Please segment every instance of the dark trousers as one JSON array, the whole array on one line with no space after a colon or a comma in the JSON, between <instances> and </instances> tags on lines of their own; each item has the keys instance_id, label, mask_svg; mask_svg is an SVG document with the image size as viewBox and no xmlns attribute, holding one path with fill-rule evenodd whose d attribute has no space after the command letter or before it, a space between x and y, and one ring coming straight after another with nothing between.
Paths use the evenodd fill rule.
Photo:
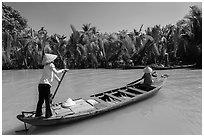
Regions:
<instances>
[{"instance_id":1,"label":"dark trousers","mask_svg":"<svg viewBox=\"0 0 204 137\"><path fill-rule=\"evenodd\" d=\"M41 116L42 114L42 106L45 100L46 111L45 116L45 117L49 117L53 115L52 114L50 107L50 90L51 86L48 84L39 84L38 87L39 95L39 99L37 104L36 115L37 116Z\"/></svg>"}]
</instances>

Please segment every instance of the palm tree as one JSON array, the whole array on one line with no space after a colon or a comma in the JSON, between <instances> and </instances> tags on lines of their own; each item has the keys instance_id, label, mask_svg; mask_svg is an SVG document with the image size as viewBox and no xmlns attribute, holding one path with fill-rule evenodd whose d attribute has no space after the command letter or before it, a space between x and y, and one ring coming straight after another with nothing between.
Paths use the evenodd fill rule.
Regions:
<instances>
[{"instance_id":1,"label":"palm tree","mask_svg":"<svg viewBox=\"0 0 204 137\"><path fill-rule=\"evenodd\" d=\"M179 54L181 54L181 58L184 62L189 63L197 62L197 64L201 64L202 48L202 12L198 7L194 6L192 6L190 11L188 15L185 16L184 19L183 19L176 23L179 28L179 32L181 40L184 43L179 43L180 47ZM184 48L181 48L182 47Z\"/></svg>"},{"instance_id":2,"label":"palm tree","mask_svg":"<svg viewBox=\"0 0 204 137\"><path fill-rule=\"evenodd\" d=\"M58 34L55 34L50 36L48 42L49 40L49 44L47 43L46 45L49 53L50 52L51 52L55 54L58 55L59 58L55 61L57 61L57 66L61 68L66 68L67 66L66 56L67 50L66 52L67 41L65 40L66 38L66 36L62 35L62 36ZM51 48L51 51L50 50Z\"/></svg>"},{"instance_id":3,"label":"palm tree","mask_svg":"<svg viewBox=\"0 0 204 137\"><path fill-rule=\"evenodd\" d=\"M84 45L85 49L87 54L83 54L88 56L85 58L87 59L86 63L90 63L90 66L94 67L95 68L96 68L101 64L100 59L101 54L99 53L101 53L101 49L99 43L100 40L99 39L97 36L99 36L96 27L91 27L91 24L83 24L83 28L82 26L83 31L79 31L81 32L81 37L82 39L81 44Z\"/></svg>"},{"instance_id":4,"label":"palm tree","mask_svg":"<svg viewBox=\"0 0 204 137\"><path fill-rule=\"evenodd\" d=\"M121 51L121 47L122 43L120 39L118 37L116 33L108 34L106 33L102 35L99 40L100 46L99 45L100 51L101 59L103 63L104 67L108 67L109 64L114 65L114 64L118 59L118 58L120 55Z\"/></svg>"},{"instance_id":5,"label":"palm tree","mask_svg":"<svg viewBox=\"0 0 204 137\"><path fill-rule=\"evenodd\" d=\"M154 38L150 35L144 34L139 36L141 37L140 38L142 42L141 46L139 47L137 51L133 54L131 58L132 58L135 64L147 64L148 62L152 62L153 64L153 62L150 60L155 59L153 60L155 64L157 58L160 54L158 50L158 48L155 41L154 42Z\"/></svg>"},{"instance_id":6,"label":"palm tree","mask_svg":"<svg viewBox=\"0 0 204 137\"><path fill-rule=\"evenodd\" d=\"M68 41L67 48L66 46L67 50L66 54L67 58L67 62L69 67L74 67L78 64L78 60L77 60L79 52L78 51L80 50L77 50L77 44L79 44L81 38L80 34L72 24L70 26L73 32L71 35L69 40Z\"/></svg>"},{"instance_id":7,"label":"palm tree","mask_svg":"<svg viewBox=\"0 0 204 137\"><path fill-rule=\"evenodd\" d=\"M193 58L194 56L196 63L197 61L197 64L201 65L202 63L202 33L202 10L200 9L196 6L190 6L191 9L188 16L187 14L184 18L190 20L190 24L191 32L189 36L189 41L190 51L192 52Z\"/></svg>"},{"instance_id":8,"label":"palm tree","mask_svg":"<svg viewBox=\"0 0 204 137\"><path fill-rule=\"evenodd\" d=\"M40 54L39 50L42 50L42 46L40 44L39 40L36 36L32 35L32 33L30 29L25 30L21 32L21 33L17 35L16 41L14 45L16 45L17 51L15 53L16 59L15 61L18 65L18 67L31 68L37 68L41 67L41 59L42 54Z\"/></svg>"},{"instance_id":9,"label":"palm tree","mask_svg":"<svg viewBox=\"0 0 204 137\"><path fill-rule=\"evenodd\" d=\"M11 35L10 35L8 31L5 30L2 34L2 58L3 68L7 68L7 69L11 67L12 63L11 65L11 60L10 56L11 52L11 43L13 39Z\"/></svg>"},{"instance_id":10,"label":"palm tree","mask_svg":"<svg viewBox=\"0 0 204 137\"><path fill-rule=\"evenodd\" d=\"M191 21L191 25L192 39L194 40L193 43L195 43L197 45L201 43L202 41L202 10L200 9L196 6L192 6L190 7L191 9L189 15L187 15L183 18L189 19Z\"/></svg>"}]
</instances>

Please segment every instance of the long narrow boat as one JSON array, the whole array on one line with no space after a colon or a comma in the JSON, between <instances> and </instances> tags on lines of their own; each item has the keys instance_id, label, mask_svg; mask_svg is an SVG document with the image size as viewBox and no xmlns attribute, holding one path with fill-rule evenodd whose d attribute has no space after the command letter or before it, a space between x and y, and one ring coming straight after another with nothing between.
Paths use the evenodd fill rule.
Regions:
<instances>
[{"instance_id":1,"label":"long narrow boat","mask_svg":"<svg viewBox=\"0 0 204 137\"><path fill-rule=\"evenodd\" d=\"M167 75L163 75L159 78L156 78L153 83L151 87L147 90L142 89L141 84L142 80L138 80L134 81L137 83L131 85L125 86L111 90L91 95L87 97L74 99L75 105L68 107L64 106L62 102L56 104L52 104L51 108L54 112L52 117L48 118L43 117L35 117L35 112L22 112L22 114L17 115L17 118L21 121L26 125L26 123L36 126L45 126L58 124L65 123L73 121L90 117L118 108L119 108L128 104L142 100L152 96L160 90L163 84L167 78Z\"/></svg>"},{"instance_id":2,"label":"long narrow boat","mask_svg":"<svg viewBox=\"0 0 204 137\"><path fill-rule=\"evenodd\" d=\"M165 67L166 66L158 66L154 65L150 66L152 65L149 66L155 70L164 70L177 69L181 69L192 68L196 66L196 64L191 64L189 65L177 65ZM146 67L141 65L139 66L125 66L121 69L142 69Z\"/></svg>"},{"instance_id":3,"label":"long narrow boat","mask_svg":"<svg viewBox=\"0 0 204 137\"><path fill-rule=\"evenodd\" d=\"M155 66L151 67L155 70L164 70L177 69L181 69L192 68L196 66L196 64L191 64L189 65L177 65L165 67L159 66L158 66L153 67Z\"/></svg>"}]
</instances>

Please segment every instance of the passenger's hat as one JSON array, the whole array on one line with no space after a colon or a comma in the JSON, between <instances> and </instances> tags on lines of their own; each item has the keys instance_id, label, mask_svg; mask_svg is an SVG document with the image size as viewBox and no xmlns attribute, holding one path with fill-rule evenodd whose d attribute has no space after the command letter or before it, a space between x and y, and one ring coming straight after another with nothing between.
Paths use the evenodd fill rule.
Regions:
<instances>
[{"instance_id":1,"label":"passenger's hat","mask_svg":"<svg viewBox=\"0 0 204 137\"><path fill-rule=\"evenodd\" d=\"M152 71L152 68L151 68L147 66L147 67L144 68L143 72L146 73L152 73L153 69Z\"/></svg>"},{"instance_id":2,"label":"passenger's hat","mask_svg":"<svg viewBox=\"0 0 204 137\"><path fill-rule=\"evenodd\" d=\"M62 107L67 108L65 107L69 107L77 104L70 98L68 98L67 101L66 100L63 104L62 102Z\"/></svg>"},{"instance_id":3,"label":"passenger's hat","mask_svg":"<svg viewBox=\"0 0 204 137\"><path fill-rule=\"evenodd\" d=\"M51 54L46 53L43 58L42 64L44 65L52 62L57 58L57 55Z\"/></svg>"}]
</instances>

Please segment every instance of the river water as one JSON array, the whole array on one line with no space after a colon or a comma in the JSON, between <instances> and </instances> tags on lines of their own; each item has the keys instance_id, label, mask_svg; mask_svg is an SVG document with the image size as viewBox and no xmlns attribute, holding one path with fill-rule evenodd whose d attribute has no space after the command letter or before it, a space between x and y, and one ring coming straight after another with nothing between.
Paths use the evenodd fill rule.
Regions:
<instances>
[{"instance_id":1,"label":"river water","mask_svg":"<svg viewBox=\"0 0 204 137\"><path fill-rule=\"evenodd\" d=\"M27 134L42 135L202 135L202 70L181 69L179 70L160 70L156 72L159 74L167 74L170 76L161 90L154 96L146 100L136 103L130 105L98 116L69 124L70 123L55 126L43 127L28 126L30 129ZM41 70L10 70L6 71L2 71L2 135L25 134L24 132L14 132L16 131L24 129L23 123L16 119L16 115L27 110L35 110L38 98L37 85L41 75ZM123 86L128 83L142 77L142 70L140 69L125 70L103 69L85 69L83 70L71 70L66 74L62 83L55 97L54 102L60 102L65 100L68 98L74 98L81 97L103 91ZM52 89L54 91L58 83L54 83Z\"/></svg>"}]
</instances>

